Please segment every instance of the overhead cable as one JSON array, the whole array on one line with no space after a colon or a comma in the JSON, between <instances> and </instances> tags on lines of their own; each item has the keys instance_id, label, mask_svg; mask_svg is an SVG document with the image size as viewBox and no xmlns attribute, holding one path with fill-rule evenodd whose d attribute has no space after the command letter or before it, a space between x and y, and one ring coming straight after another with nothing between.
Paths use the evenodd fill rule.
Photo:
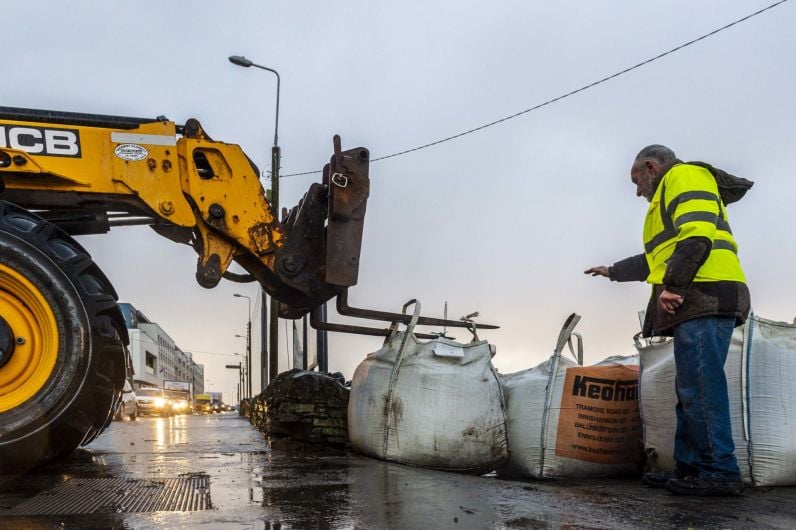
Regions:
<instances>
[{"instance_id":1,"label":"overhead cable","mask_svg":"<svg viewBox=\"0 0 796 530\"><path fill-rule=\"evenodd\" d=\"M660 59L717 34L787 2L788 0L780 0L768 6L682 44L610 75L571 91L516 113L442 139L408 149L372 159L371 163L407 154L438 145L493 126L518 117L533 111L552 104L616 78ZM317 170L280 175L281 178L314 174L322 172Z\"/></svg>"}]
</instances>

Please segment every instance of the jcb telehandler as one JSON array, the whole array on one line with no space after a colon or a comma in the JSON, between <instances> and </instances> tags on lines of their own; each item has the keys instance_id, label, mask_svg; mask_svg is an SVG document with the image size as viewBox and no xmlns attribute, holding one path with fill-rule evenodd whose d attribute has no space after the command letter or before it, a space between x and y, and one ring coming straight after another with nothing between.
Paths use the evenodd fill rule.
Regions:
<instances>
[{"instance_id":1,"label":"jcb telehandler","mask_svg":"<svg viewBox=\"0 0 796 530\"><path fill-rule=\"evenodd\" d=\"M200 285L211 289L223 278L235 281L256 281L280 303L279 316L293 319L312 311L313 326L333 330L386 336L387 330L319 321L317 307L336 296L339 314L396 322L409 320L403 315L348 307L347 288L357 283L361 240L369 186L369 153L364 147L341 151L339 137L335 137L333 157L323 170L323 182L312 184L304 199L280 221L267 202L256 167L238 146L211 140L195 118L180 125L163 117L150 119L0 107L0 384L0 473L16 472L70 453L95 438L105 429L118 402L129 365L128 336L113 287L89 255L71 236L108 232L111 227L144 224L170 240L192 246L198 254L196 278ZM421 317L420 324L464 327L470 323ZM249 274L227 271L233 260Z\"/></svg>"}]
</instances>

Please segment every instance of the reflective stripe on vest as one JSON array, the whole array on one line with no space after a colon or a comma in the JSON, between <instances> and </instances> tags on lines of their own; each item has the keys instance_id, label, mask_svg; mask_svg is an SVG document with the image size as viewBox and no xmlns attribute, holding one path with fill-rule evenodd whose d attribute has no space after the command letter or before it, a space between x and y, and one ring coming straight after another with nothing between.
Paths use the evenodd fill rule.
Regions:
<instances>
[{"instance_id":1,"label":"reflective stripe on vest","mask_svg":"<svg viewBox=\"0 0 796 530\"><path fill-rule=\"evenodd\" d=\"M729 223L724 218L724 209L717 195L707 191L691 191L681 193L671 201L665 210L661 207L661 217L665 228L644 245L646 254L650 254L660 245L677 236L677 229L686 223L699 221L714 224L718 230L724 231L731 235L732 233ZM698 211L682 214L672 222L675 211L679 205L690 200L707 200L716 202L719 209L719 214ZM665 200L665 185L661 182L661 205L662 207ZM729 246L735 251L734 247Z\"/></svg>"},{"instance_id":2,"label":"reflective stripe on vest","mask_svg":"<svg viewBox=\"0 0 796 530\"><path fill-rule=\"evenodd\" d=\"M645 244L645 253L650 254L654 251L655 248L675 237L677 234L676 230L672 229L673 230L665 230L656 235L653 239ZM737 250L734 245L728 241L718 239L714 239L712 249L718 249L731 250L737 254ZM728 223L722 219L718 219L716 223L718 229L732 234ZM688 219L692 221L696 219Z\"/></svg>"},{"instance_id":3,"label":"reflective stripe on vest","mask_svg":"<svg viewBox=\"0 0 796 530\"><path fill-rule=\"evenodd\" d=\"M650 203L644 227L644 248L650 271L647 281L654 284L662 283L669 260L675 250L678 241L693 237L706 237L712 242L710 252L699 269L693 281L746 281L737 256L738 248L729 225L726 209L720 198L713 176L703 168L686 164L677 164L664 175ZM667 204L667 193L672 196Z\"/></svg>"},{"instance_id":4,"label":"reflective stripe on vest","mask_svg":"<svg viewBox=\"0 0 796 530\"><path fill-rule=\"evenodd\" d=\"M731 242L723 240L717 240L719 239L713 241L712 246L712 250L729 250L736 254L737 254L737 248Z\"/></svg>"}]
</instances>

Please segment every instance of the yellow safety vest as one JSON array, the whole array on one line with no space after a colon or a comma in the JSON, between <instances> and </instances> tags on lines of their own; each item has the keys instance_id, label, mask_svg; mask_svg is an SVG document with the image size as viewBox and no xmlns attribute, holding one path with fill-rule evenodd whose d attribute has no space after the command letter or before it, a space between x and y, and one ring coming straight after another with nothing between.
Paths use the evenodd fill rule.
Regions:
<instances>
[{"instance_id":1,"label":"yellow safety vest","mask_svg":"<svg viewBox=\"0 0 796 530\"><path fill-rule=\"evenodd\" d=\"M737 255L738 247L732 235L725 206L720 198L715 178L706 168L685 164L676 164L664 175L651 201L644 224L643 238L646 257L650 272L646 282L653 284L662 284L667 264L678 242L691 237L704 237L712 242L712 248L708 258L698 271L693 282L732 281L746 283Z\"/></svg>"}]
</instances>

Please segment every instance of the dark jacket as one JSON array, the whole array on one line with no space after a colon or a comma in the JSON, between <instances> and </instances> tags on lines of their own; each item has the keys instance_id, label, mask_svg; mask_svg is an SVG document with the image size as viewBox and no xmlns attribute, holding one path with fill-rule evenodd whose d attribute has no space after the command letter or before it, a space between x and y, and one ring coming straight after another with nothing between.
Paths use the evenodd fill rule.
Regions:
<instances>
[{"instance_id":1,"label":"dark jacket","mask_svg":"<svg viewBox=\"0 0 796 530\"><path fill-rule=\"evenodd\" d=\"M690 319L708 316L735 317L737 326L743 324L750 310L750 293L745 283L724 281L716 282L691 282L699 266L692 270L686 266L680 268L671 266L675 258L673 254L664 281L675 281L670 285L654 285L647 309L642 333L643 337L660 336L671 336L674 326ZM611 280L620 282L629 281L645 281L650 272L644 254L640 254L617 262L609 268L609 276ZM664 288L683 296L683 303L673 316L665 312L657 302ZM695 256L700 251L694 249ZM676 280L669 279L677 276Z\"/></svg>"}]
</instances>

